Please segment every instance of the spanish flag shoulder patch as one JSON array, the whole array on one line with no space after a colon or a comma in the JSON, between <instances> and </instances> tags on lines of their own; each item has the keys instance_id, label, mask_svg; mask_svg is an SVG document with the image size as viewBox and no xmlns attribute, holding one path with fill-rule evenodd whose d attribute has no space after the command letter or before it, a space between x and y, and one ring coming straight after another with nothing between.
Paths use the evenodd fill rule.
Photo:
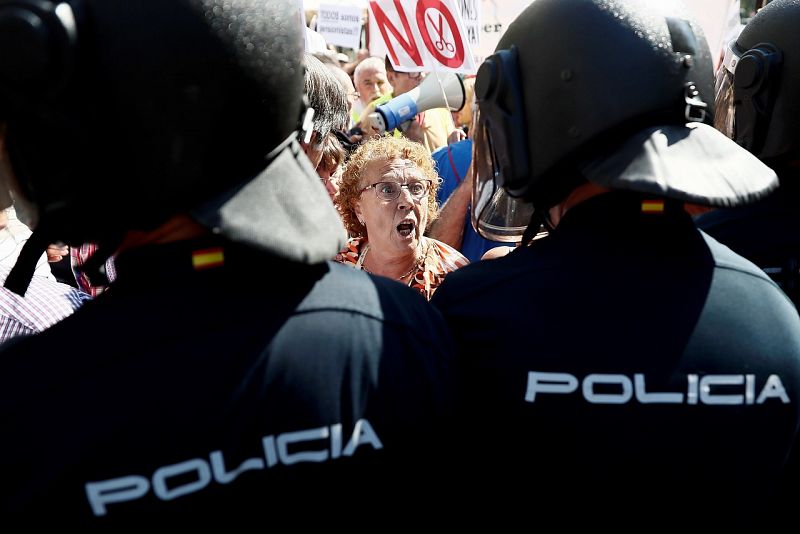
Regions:
<instances>
[{"instance_id":1,"label":"spanish flag shoulder patch","mask_svg":"<svg viewBox=\"0 0 800 534\"><path fill-rule=\"evenodd\" d=\"M192 264L195 270L201 270L218 267L224 265L224 252L222 247L216 247L212 248L197 250L192 253Z\"/></svg>"},{"instance_id":2,"label":"spanish flag shoulder patch","mask_svg":"<svg viewBox=\"0 0 800 534\"><path fill-rule=\"evenodd\" d=\"M659 214L664 212L664 200L642 200L641 205L641 212L644 213L655 214Z\"/></svg>"}]
</instances>

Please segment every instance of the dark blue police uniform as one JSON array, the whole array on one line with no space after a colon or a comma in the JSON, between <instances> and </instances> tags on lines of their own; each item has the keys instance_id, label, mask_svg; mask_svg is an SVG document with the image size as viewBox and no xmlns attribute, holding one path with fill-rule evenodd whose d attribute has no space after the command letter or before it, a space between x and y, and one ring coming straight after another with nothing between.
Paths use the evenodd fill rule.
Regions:
<instances>
[{"instance_id":1,"label":"dark blue police uniform","mask_svg":"<svg viewBox=\"0 0 800 534\"><path fill-rule=\"evenodd\" d=\"M289 262L219 239L140 248L123 254L118 261L118 279L110 290L69 319L42 334L8 347L1 357L2 486L3 521L20 520L111 531L136 526L177 524L196 527L244 525L264 529L278 525L337 525L407 508L405 488L433 473L441 457L436 440L448 418L453 393L450 378L451 343L441 316L414 292L398 283L332 263L310 266ZM65 358L63 345L80 343L83 349ZM414 495L436 490L435 477Z\"/></svg>"},{"instance_id":2,"label":"dark blue police uniform","mask_svg":"<svg viewBox=\"0 0 800 534\"><path fill-rule=\"evenodd\" d=\"M758 522L776 494L800 419L800 320L790 301L768 277L749 262L696 229L678 201L650 201L635 193L613 192L594 197L570 209L550 236L500 259L475 263L450 275L431 301L444 313L463 356L466 402L463 415L475 432L475 446L470 455L487 491L480 494L488 508L519 515L540 511L530 522L625 525L629 528L674 524L690 525ZM521 476L515 486L499 482Z\"/></svg>"}]
</instances>

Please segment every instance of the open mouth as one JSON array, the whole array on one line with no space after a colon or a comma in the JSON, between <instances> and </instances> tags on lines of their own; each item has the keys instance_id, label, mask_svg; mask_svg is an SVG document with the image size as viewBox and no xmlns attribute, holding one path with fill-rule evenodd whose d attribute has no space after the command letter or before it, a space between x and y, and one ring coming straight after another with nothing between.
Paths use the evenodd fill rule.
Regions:
<instances>
[{"instance_id":1,"label":"open mouth","mask_svg":"<svg viewBox=\"0 0 800 534\"><path fill-rule=\"evenodd\" d=\"M396 226L398 232L401 236L406 237L410 236L414 231L416 226L413 221L404 221Z\"/></svg>"}]
</instances>

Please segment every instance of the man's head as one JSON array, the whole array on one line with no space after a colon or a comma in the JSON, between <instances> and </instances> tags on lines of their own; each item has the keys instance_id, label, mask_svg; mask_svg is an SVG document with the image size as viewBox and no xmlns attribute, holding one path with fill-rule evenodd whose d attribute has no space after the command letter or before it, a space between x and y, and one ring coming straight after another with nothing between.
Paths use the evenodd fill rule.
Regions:
<instances>
[{"instance_id":1,"label":"man's head","mask_svg":"<svg viewBox=\"0 0 800 534\"><path fill-rule=\"evenodd\" d=\"M798 159L800 153L800 63L800 0L773 0L750 21L736 40L730 43L717 76L718 112L714 125L760 158L767 160L786 157Z\"/></svg>"},{"instance_id":2,"label":"man's head","mask_svg":"<svg viewBox=\"0 0 800 534\"><path fill-rule=\"evenodd\" d=\"M530 199L541 211L560 202L576 186L586 180L605 187L633 190L702 204L732 205L761 196L776 186L774 175L708 125L713 115L712 61L704 36L680 3L674 1L616 0L536 0L508 27L495 52L479 67L475 87L479 116L475 132L478 199L489 203L492 189L481 191L481 186L503 185L511 195Z\"/></svg>"},{"instance_id":3,"label":"man's head","mask_svg":"<svg viewBox=\"0 0 800 534\"><path fill-rule=\"evenodd\" d=\"M388 81L393 88L392 95L396 97L406 93L419 86L424 77L423 72L399 72L395 70L388 55L386 56L384 64Z\"/></svg>"},{"instance_id":4,"label":"man's head","mask_svg":"<svg viewBox=\"0 0 800 534\"><path fill-rule=\"evenodd\" d=\"M392 88L387 79L384 63L379 57L369 57L358 64L354 71L354 83L356 91L359 93L359 99L362 105L366 106L371 102L379 97L392 92Z\"/></svg>"}]
</instances>

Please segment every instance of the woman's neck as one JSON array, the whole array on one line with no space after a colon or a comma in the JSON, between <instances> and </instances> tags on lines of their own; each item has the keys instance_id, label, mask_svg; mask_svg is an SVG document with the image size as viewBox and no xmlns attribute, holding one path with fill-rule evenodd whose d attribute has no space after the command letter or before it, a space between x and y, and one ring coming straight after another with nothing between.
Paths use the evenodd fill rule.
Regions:
<instances>
[{"instance_id":1,"label":"woman's neck","mask_svg":"<svg viewBox=\"0 0 800 534\"><path fill-rule=\"evenodd\" d=\"M423 244L421 240L417 247L412 254L392 255L386 255L382 254L372 247L367 250L362 267L365 271L375 274L398 280L405 281L409 279L416 271L422 256Z\"/></svg>"}]
</instances>

